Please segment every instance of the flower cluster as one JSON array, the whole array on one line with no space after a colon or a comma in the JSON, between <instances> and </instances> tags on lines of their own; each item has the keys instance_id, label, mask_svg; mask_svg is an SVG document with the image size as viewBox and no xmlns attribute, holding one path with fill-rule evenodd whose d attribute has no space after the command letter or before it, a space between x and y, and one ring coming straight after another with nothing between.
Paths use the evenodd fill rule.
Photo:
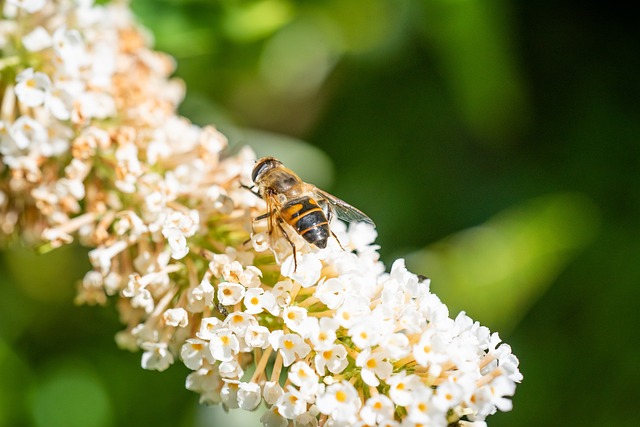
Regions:
<instances>
[{"instance_id":1,"label":"flower cluster","mask_svg":"<svg viewBox=\"0 0 640 427\"><path fill-rule=\"evenodd\" d=\"M125 329L115 337L122 348L142 351L142 368L162 371L179 360L191 370L185 387L199 393L201 402L252 411L264 403L263 423L270 426L415 425L444 426L459 423L482 425L485 418L497 410L510 410L515 384L523 378L509 346L463 313L451 319L447 307L429 290L429 281L407 271L402 260L395 261L388 273L379 258L371 225L332 222L333 237L324 250L308 244L292 230L288 233L296 247L296 263L289 242L266 232L266 225L253 219L265 212L266 204L248 190L255 155L248 148L233 156L222 155L227 139L212 127L199 128L175 113L184 91L182 83L168 78L175 67L170 57L151 50L145 33L134 22L125 1L99 6L88 0L11 0L4 2L0 24L0 214L1 234L52 249L77 239L91 248L89 255L92 267L79 286L77 302L95 304L115 299Z\"/></svg>"}]
</instances>

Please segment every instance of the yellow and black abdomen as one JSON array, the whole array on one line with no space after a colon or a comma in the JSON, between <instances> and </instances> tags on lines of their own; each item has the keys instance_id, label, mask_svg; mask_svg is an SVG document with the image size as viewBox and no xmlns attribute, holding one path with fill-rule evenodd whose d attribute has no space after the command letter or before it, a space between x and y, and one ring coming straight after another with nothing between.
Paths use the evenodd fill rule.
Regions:
<instances>
[{"instance_id":1,"label":"yellow and black abdomen","mask_svg":"<svg viewBox=\"0 0 640 427\"><path fill-rule=\"evenodd\" d=\"M315 245L320 248L325 248L330 234L329 226L327 218L324 212L315 200L309 197L303 197L288 201L280 210L281 217L290 225L308 242Z\"/></svg>"}]
</instances>

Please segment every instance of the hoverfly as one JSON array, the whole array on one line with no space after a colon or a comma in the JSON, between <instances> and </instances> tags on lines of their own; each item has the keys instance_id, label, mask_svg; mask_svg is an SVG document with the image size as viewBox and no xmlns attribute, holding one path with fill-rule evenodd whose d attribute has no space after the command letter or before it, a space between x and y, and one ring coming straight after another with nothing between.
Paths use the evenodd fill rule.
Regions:
<instances>
[{"instance_id":1,"label":"hoverfly","mask_svg":"<svg viewBox=\"0 0 640 427\"><path fill-rule=\"evenodd\" d=\"M361 211L338 198L310 184L304 182L291 170L285 167L282 162L272 157L263 157L257 161L252 172L252 180L258 188L258 193L267 203L267 212L254 220L268 219L268 231L270 236L277 228L293 248L294 268L297 268L296 249L283 226L283 222L290 226L309 243L322 249L326 247L330 234L340 243L330 228L330 223L334 215L347 222L364 222L375 227L373 221Z\"/></svg>"}]
</instances>

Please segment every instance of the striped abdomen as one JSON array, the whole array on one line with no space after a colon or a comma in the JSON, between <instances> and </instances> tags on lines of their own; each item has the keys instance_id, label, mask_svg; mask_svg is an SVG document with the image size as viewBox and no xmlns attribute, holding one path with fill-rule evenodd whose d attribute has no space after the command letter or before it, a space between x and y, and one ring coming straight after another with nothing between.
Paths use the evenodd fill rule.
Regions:
<instances>
[{"instance_id":1,"label":"striped abdomen","mask_svg":"<svg viewBox=\"0 0 640 427\"><path fill-rule=\"evenodd\" d=\"M324 212L313 198L303 197L288 201L280 210L281 217L290 225L308 242L315 245L320 248L325 248L330 232L327 218Z\"/></svg>"}]
</instances>

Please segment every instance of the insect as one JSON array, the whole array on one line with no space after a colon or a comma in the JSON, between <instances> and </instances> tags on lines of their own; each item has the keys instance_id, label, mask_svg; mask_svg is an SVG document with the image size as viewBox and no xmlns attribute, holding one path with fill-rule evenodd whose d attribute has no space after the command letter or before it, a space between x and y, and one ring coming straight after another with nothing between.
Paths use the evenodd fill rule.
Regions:
<instances>
[{"instance_id":1,"label":"insect","mask_svg":"<svg viewBox=\"0 0 640 427\"><path fill-rule=\"evenodd\" d=\"M252 172L252 180L258 188L258 194L267 202L267 212L254 220L268 219L268 231L270 236L277 228L293 248L294 268L297 268L296 249L283 226L283 222L290 226L309 243L320 248L326 248L328 238L332 235L340 243L335 235L331 230L329 225L334 215L347 222L364 222L376 227L372 220L361 211L338 198L310 184L304 182L291 170L285 167L282 162L272 157L263 157L257 161Z\"/></svg>"}]
</instances>

